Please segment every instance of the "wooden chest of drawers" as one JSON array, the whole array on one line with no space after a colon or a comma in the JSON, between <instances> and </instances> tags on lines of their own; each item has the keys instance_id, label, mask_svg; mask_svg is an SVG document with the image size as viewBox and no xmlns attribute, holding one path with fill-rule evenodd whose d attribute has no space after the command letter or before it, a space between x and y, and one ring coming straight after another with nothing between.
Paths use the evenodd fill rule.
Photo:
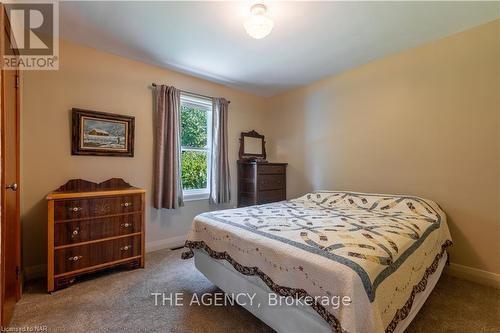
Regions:
<instances>
[{"instance_id":1,"label":"wooden chest of drawers","mask_svg":"<svg viewBox=\"0 0 500 333\"><path fill-rule=\"evenodd\" d=\"M287 163L263 163L256 162L238 161L238 207L262 204L286 200L286 171Z\"/></svg>"},{"instance_id":2,"label":"wooden chest of drawers","mask_svg":"<svg viewBox=\"0 0 500 333\"><path fill-rule=\"evenodd\" d=\"M144 267L144 252L145 190L132 187L120 179L111 179L105 182L98 184L81 180L71 180L56 191L47 196L48 204L48 288L49 292L66 286L74 282L77 277L83 274L119 265L126 265L131 268Z\"/></svg>"}]
</instances>

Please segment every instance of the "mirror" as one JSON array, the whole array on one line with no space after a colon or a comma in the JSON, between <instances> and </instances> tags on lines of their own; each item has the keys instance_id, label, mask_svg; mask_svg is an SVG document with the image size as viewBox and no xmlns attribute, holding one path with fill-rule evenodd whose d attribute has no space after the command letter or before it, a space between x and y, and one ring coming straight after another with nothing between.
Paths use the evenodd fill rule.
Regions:
<instances>
[{"instance_id":1,"label":"mirror","mask_svg":"<svg viewBox=\"0 0 500 333\"><path fill-rule=\"evenodd\" d=\"M244 154L247 155L261 155L262 153L262 139L258 138L250 137L244 137Z\"/></svg>"},{"instance_id":2,"label":"mirror","mask_svg":"<svg viewBox=\"0 0 500 333\"><path fill-rule=\"evenodd\" d=\"M265 161L266 157L265 145L265 141L264 136L253 130L249 132L242 132L240 140L240 147L239 156L240 160L248 159L253 160L258 160Z\"/></svg>"}]
</instances>

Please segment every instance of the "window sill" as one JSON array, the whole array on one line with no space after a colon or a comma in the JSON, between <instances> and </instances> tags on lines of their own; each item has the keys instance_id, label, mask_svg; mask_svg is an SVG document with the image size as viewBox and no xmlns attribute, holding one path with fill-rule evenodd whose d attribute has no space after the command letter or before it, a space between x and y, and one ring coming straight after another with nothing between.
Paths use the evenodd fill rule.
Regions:
<instances>
[{"instance_id":1,"label":"window sill","mask_svg":"<svg viewBox=\"0 0 500 333\"><path fill-rule=\"evenodd\" d=\"M209 196L209 192L198 192L192 191L194 192L184 192L183 195L183 200L186 201L195 201L208 200Z\"/></svg>"}]
</instances>

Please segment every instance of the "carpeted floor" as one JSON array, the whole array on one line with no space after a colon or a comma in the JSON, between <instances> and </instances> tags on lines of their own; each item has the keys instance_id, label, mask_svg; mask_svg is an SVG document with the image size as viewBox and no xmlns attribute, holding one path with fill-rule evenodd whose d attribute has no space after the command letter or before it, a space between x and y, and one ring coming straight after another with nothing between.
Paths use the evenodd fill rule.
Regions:
<instances>
[{"instance_id":1,"label":"carpeted floor","mask_svg":"<svg viewBox=\"0 0 500 333\"><path fill-rule=\"evenodd\" d=\"M249 332L272 332L272 330L241 307L189 306L180 307L162 306L155 306L152 292L183 292L189 300L193 293L213 292L218 291L204 276L195 269L192 259L184 261L180 259L181 250L170 251L165 250L148 254L145 269L102 274L50 295L44 292L42 282L30 285L26 289L16 309L11 327L47 326L49 332ZM433 292L406 332L500 332L500 291L443 275Z\"/></svg>"}]
</instances>

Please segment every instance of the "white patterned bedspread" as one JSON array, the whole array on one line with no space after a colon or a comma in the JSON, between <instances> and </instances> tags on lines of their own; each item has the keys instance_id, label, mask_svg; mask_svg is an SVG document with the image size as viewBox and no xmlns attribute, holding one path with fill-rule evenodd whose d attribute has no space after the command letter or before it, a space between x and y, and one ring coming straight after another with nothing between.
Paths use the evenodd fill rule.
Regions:
<instances>
[{"instance_id":1,"label":"white patterned bedspread","mask_svg":"<svg viewBox=\"0 0 500 333\"><path fill-rule=\"evenodd\" d=\"M436 269L438 261L451 242L445 214L436 203L418 197L347 192L334 192L322 191L309 194L294 200L264 205L204 213L195 218L185 247L192 248L203 248L214 258L228 261L243 274L260 276L272 290L282 295L317 296L350 296L352 304L338 308L324 304L314 304L313 308L331 325L334 332L392 332L400 320L406 318L415 294L425 289L427 278Z\"/></svg>"}]
</instances>

